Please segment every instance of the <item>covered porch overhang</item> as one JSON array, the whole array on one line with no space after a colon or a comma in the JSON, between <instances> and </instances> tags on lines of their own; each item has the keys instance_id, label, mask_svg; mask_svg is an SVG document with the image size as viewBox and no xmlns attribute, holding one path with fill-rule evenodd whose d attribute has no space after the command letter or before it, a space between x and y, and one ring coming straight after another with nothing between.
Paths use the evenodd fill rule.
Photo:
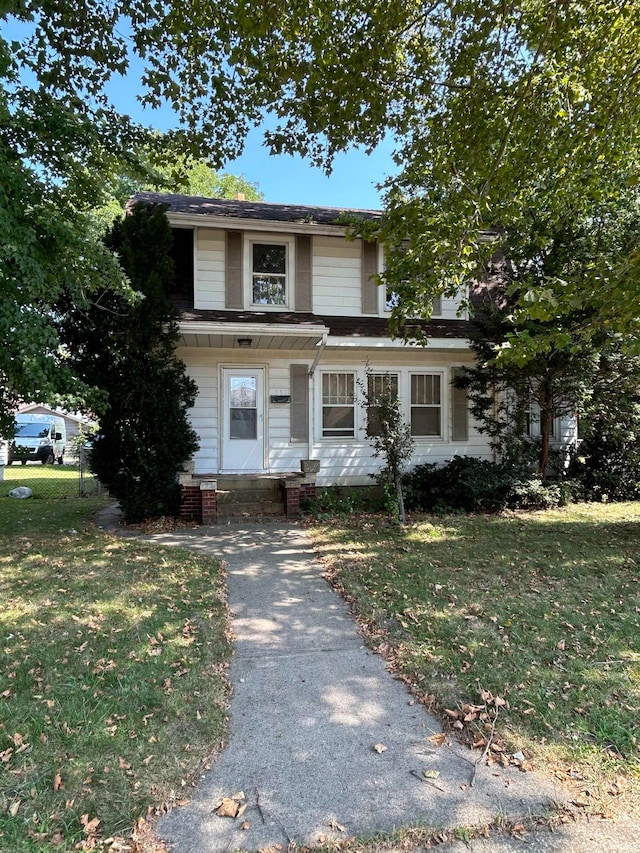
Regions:
<instances>
[{"instance_id":1,"label":"covered porch overhang","mask_svg":"<svg viewBox=\"0 0 640 853\"><path fill-rule=\"evenodd\" d=\"M191 321L178 323L182 345L187 347L220 349L253 350L314 350L324 342L330 330L324 325L295 325L275 323L247 323L195 322Z\"/></svg>"}]
</instances>

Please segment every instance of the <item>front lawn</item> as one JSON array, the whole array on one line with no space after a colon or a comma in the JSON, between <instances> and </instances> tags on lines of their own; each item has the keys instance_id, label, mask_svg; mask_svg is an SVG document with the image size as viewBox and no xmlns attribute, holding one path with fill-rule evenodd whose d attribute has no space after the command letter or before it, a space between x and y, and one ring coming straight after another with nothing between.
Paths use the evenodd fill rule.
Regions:
<instances>
[{"instance_id":1,"label":"front lawn","mask_svg":"<svg viewBox=\"0 0 640 853\"><path fill-rule=\"evenodd\" d=\"M104 534L86 522L88 513L101 505L99 500L13 499L1 496L0 505L0 849L14 852L49 853L92 848L122 850L136 822L151 810L188 798L193 783L210 755L219 748L225 729L226 703L225 665L230 652L221 567L215 562L175 548L161 548Z\"/></svg>"},{"instance_id":2,"label":"front lawn","mask_svg":"<svg viewBox=\"0 0 640 853\"><path fill-rule=\"evenodd\" d=\"M577 806L608 814L620 809L640 812L640 723L640 503L611 505L577 505L561 510L527 514L427 517L403 529L370 520L317 527L314 535L331 580L351 599L372 645L380 649L413 689L480 748L488 748L489 758L505 760L501 750L525 754L520 766L544 767L572 785ZM498 713L492 736L490 730L497 707ZM459 713L465 703L476 707Z\"/></svg>"}]
</instances>

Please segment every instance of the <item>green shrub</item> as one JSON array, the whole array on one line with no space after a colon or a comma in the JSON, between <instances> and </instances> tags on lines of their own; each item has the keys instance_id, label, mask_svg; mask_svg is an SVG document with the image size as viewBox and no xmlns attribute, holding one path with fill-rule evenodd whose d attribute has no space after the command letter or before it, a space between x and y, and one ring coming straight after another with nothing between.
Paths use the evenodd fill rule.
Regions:
<instances>
[{"instance_id":1,"label":"green shrub","mask_svg":"<svg viewBox=\"0 0 640 853\"><path fill-rule=\"evenodd\" d=\"M640 499L640 443L634 435L626 437L595 433L582 441L578 452L572 458L569 465L569 475L580 482L586 501L624 501Z\"/></svg>"},{"instance_id":2,"label":"green shrub","mask_svg":"<svg viewBox=\"0 0 640 853\"><path fill-rule=\"evenodd\" d=\"M439 467L434 464L419 465L406 475L404 481L407 506L412 510L435 511L494 512L507 508L516 509L542 509L565 505L570 499L575 489L574 484L564 480L548 483L531 474L521 465L510 463L497 463L472 457L460 456Z\"/></svg>"}]
</instances>

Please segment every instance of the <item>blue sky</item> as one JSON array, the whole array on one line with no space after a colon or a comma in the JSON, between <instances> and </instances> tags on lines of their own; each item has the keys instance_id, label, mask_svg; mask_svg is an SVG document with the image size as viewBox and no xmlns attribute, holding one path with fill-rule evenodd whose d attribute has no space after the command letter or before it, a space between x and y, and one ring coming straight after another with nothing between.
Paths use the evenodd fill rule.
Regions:
<instances>
[{"instance_id":1,"label":"blue sky","mask_svg":"<svg viewBox=\"0 0 640 853\"><path fill-rule=\"evenodd\" d=\"M380 193L375 186L395 171L392 156L393 146L391 140L386 140L369 156L360 148L337 156L330 176L301 158L286 155L271 156L263 145L261 131L255 130L249 134L243 156L225 166L224 171L243 175L252 182L257 183L266 200L273 202L370 209L381 207ZM114 78L108 86L108 93L117 109L142 123L164 131L175 125L173 114L169 108L157 110L143 109L136 97L141 88L139 81L142 71L142 62L132 53L129 58L130 70L126 77ZM23 40L32 30L34 25L10 19L3 21L3 36L8 39Z\"/></svg>"},{"instance_id":2,"label":"blue sky","mask_svg":"<svg viewBox=\"0 0 640 853\"><path fill-rule=\"evenodd\" d=\"M363 149L355 149L336 157L332 172L329 176L299 156L271 155L262 143L262 132L258 128L249 134L244 152L241 157L225 166L223 171L244 175L251 182L257 183L266 200L272 202L370 209L381 207L380 193L375 187L394 171L392 156L393 146L391 140L386 140L368 156ZM151 110L142 108L136 98L135 76L132 72L126 79L114 80L109 87L109 93L117 108L144 124L153 126L160 130L167 130L172 126L173 115L170 109Z\"/></svg>"}]
</instances>

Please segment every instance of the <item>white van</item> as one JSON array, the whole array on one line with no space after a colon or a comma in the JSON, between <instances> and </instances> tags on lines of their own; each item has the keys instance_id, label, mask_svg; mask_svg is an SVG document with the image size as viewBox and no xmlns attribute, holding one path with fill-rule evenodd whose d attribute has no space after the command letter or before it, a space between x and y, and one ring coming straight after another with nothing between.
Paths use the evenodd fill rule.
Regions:
<instances>
[{"instance_id":1,"label":"white van","mask_svg":"<svg viewBox=\"0 0 640 853\"><path fill-rule=\"evenodd\" d=\"M37 461L63 464L63 458L66 447L66 425L63 418L42 414L16 414L15 419L14 438L9 441L7 464L11 465L13 461L19 461L24 465L28 461Z\"/></svg>"}]
</instances>

